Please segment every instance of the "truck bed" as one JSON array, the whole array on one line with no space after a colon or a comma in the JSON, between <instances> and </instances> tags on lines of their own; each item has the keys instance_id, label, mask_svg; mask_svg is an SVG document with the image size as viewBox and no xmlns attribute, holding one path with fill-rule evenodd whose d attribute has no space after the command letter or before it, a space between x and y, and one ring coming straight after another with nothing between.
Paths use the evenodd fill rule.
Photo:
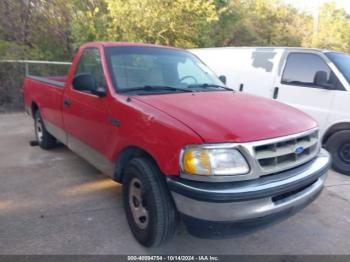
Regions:
<instances>
[{"instance_id":1,"label":"truck bed","mask_svg":"<svg viewBox=\"0 0 350 262\"><path fill-rule=\"evenodd\" d=\"M64 87L65 83L67 79L67 76L27 76L27 79L31 79L44 83L46 83L50 85Z\"/></svg>"},{"instance_id":2,"label":"truck bed","mask_svg":"<svg viewBox=\"0 0 350 262\"><path fill-rule=\"evenodd\" d=\"M47 120L46 124L51 123L63 129L64 129L62 116L63 104L63 99L64 87L66 82L67 76L51 76L47 77L37 76L27 76L24 81L24 89L23 89L26 111L31 114L35 111L35 107L39 107L42 117Z\"/></svg>"}]
</instances>

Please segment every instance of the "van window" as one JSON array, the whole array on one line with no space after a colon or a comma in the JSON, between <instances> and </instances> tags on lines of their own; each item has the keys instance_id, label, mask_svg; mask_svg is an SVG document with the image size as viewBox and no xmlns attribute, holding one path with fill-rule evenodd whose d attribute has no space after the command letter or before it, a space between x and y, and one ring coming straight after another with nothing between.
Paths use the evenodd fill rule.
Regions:
<instances>
[{"instance_id":1,"label":"van window","mask_svg":"<svg viewBox=\"0 0 350 262\"><path fill-rule=\"evenodd\" d=\"M350 82L350 55L344 53L330 52L325 53L325 54L335 65L341 72L348 82L349 84Z\"/></svg>"},{"instance_id":2,"label":"van window","mask_svg":"<svg viewBox=\"0 0 350 262\"><path fill-rule=\"evenodd\" d=\"M300 53L291 53L288 57L286 65L283 74L281 83L285 84L297 86L304 86L314 88L339 89L342 89L342 85L338 79L332 71L320 56L314 54Z\"/></svg>"},{"instance_id":3,"label":"van window","mask_svg":"<svg viewBox=\"0 0 350 262\"><path fill-rule=\"evenodd\" d=\"M87 73L93 75L97 83L98 87L101 87L106 88L105 80L102 67L101 62L99 51L97 48L86 48L81 56L76 69L75 76L79 74L83 74Z\"/></svg>"}]
</instances>

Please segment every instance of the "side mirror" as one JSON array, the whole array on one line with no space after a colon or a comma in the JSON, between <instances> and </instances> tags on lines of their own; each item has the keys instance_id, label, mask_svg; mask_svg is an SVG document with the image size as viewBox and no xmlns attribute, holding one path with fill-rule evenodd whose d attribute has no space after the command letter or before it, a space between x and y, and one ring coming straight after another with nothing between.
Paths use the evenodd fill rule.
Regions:
<instances>
[{"instance_id":1,"label":"side mirror","mask_svg":"<svg viewBox=\"0 0 350 262\"><path fill-rule=\"evenodd\" d=\"M86 73L82 73L84 74L79 74L75 76L72 82L73 88L79 91L86 92L96 95L100 97L105 96L105 89L101 87L98 87L97 84L96 80L93 75Z\"/></svg>"},{"instance_id":2,"label":"side mirror","mask_svg":"<svg viewBox=\"0 0 350 262\"><path fill-rule=\"evenodd\" d=\"M334 89L335 87L335 85L331 83L330 82L329 84L328 75L326 71L317 71L314 77L314 85L320 88L325 89Z\"/></svg>"},{"instance_id":3,"label":"side mirror","mask_svg":"<svg viewBox=\"0 0 350 262\"><path fill-rule=\"evenodd\" d=\"M227 80L226 76L222 75L220 75L219 78L222 83L226 84Z\"/></svg>"},{"instance_id":4,"label":"side mirror","mask_svg":"<svg viewBox=\"0 0 350 262\"><path fill-rule=\"evenodd\" d=\"M326 84L327 83L328 75L327 77L327 72L323 71L318 71L315 73L314 80L314 84L318 86L322 86Z\"/></svg>"}]
</instances>

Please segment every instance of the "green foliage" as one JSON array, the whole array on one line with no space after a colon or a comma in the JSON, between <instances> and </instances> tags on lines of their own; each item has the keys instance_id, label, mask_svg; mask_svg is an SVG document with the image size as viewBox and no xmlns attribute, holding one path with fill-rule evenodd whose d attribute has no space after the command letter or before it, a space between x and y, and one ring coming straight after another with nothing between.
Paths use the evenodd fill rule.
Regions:
<instances>
[{"instance_id":1,"label":"green foliage","mask_svg":"<svg viewBox=\"0 0 350 262\"><path fill-rule=\"evenodd\" d=\"M11 44L2 44L0 51L5 57L15 59L70 59L71 53L68 42L69 42L69 26L69 12L67 3L71 0L19 0L15 1L9 0L2 0L0 3L0 41Z\"/></svg>"},{"instance_id":2,"label":"green foliage","mask_svg":"<svg viewBox=\"0 0 350 262\"><path fill-rule=\"evenodd\" d=\"M216 45L234 45L257 46L300 46L306 31L311 20L308 16L287 5L280 1L274 0L232 0L226 2L226 10L220 18L221 23L219 27L224 28L224 33Z\"/></svg>"},{"instance_id":3,"label":"green foliage","mask_svg":"<svg viewBox=\"0 0 350 262\"><path fill-rule=\"evenodd\" d=\"M318 23L314 23L314 17L310 14L301 12L279 0L127 0L1 0L0 5L0 57L15 59L19 58L57 60L70 60L75 50L80 44L91 41L119 41L142 42L175 46L185 48L219 46L298 46L326 48L350 52L350 18L344 9L337 8L335 4L329 3L324 4L320 10Z\"/></svg>"},{"instance_id":4,"label":"green foliage","mask_svg":"<svg viewBox=\"0 0 350 262\"><path fill-rule=\"evenodd\" d=\"M91 41L117 41L140 42L168 45L184 48L220 46L292 46L317 47L350 52L350 18L344 9L337 8L334 3L326 3L320 9L318 20L310 14L304 13L286 4L281 0L122 0L0 0L0 60L7 59L54 60L69 61L77 48L83 43ZM0 63L0 111L23 109L21 89L24 75L23 64ZM56 68L39 66L31 66L31 72L35 74L50 74L50 70L65 74L67 67Z\"/></svg>"},{"instance_id":5,"label":"green foliage","mask_svg":"<svg viewBox=\"0 0 350 262\"><path fill-rule=\"evenodd\" d=\"M72 9L71 13L72 17L71 29L72 28L73 45L76 50L82 43L94 41L98 41L115 40L109 38L108 33L109 29L112 25L112 19L110 15L107 7L107 3L103 0L88 0L84 1L78 0L72 0Z\"/></svg>"},{"instance_id":6,"label":"green foliage","mask_svg":"<svg viewBox=\"0 0 350 262\"><path fill-rule=\"evenodd\" d=\"M91 41L105 41L103 40L116 41L143 42L176 46L183 47L192 47L204 45L211 40L208 36L211 24L218 20L218 14L214 2L211 0L204 2L200 0L134 0L125 1L121 0L91 0L83 2L76 0L73 3L73 17L72 30L76 46L84 42Z\"/></svg>"},{"instance_id":7,"label":"green foliage","mask_svg":"<svg viewBox=\"0 0 350 262\"><path fill-rule=\"evenodd\" d=\"M305 40L304 45L335 50L347 52L350 52L350 18L344 9L338 9L334 3L326 3L321 7L318 18L318 23L314 23L314 32L309 34L309 36Z\"/></svg>"}]
</instances>

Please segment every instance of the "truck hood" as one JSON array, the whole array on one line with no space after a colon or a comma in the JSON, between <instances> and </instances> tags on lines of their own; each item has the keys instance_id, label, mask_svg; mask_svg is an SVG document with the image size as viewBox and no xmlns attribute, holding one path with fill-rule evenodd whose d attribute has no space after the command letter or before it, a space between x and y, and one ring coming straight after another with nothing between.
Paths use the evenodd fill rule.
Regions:
<instances>
[{"instance_id":1,"label":"truck hood","mask_svg":"<svg viewBox=\"0 0 350 262\"><path fill-rule=\"evenodd\" d=\"M135 98L164 112L181 122L190 128L202 138L206 142L244 142L261 140L289 135L305 131L313 128L317 126L316 122L304 113L287 105L268 99L246 94L221 91L217 92L207 92L187 93L156 95L139 96Z\"/></svg>"}]
</instances>

